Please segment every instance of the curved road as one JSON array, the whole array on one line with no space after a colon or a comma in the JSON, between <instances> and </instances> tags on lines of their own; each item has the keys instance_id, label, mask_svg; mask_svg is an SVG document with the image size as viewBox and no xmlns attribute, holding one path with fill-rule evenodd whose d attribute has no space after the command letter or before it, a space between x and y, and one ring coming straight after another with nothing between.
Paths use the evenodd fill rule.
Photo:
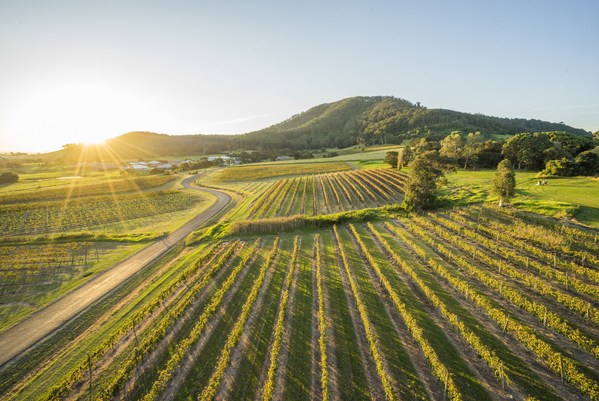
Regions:
<instances>
[{"instance_id":1,"label":"curved road","mask_svg":"<svg viewBox=\"0 0 599 401\"><path fill-rule=\"evenodd\" d=\"M0 368L8 362L50 334L90 305L108 293L134 274L155 260L161 255L172 248L189 234L224 209L231 201L231 197L224 192L195 186L190 183L202 174L186 178L181 182L184 187L203 191L214 195L217 199L215 203L207 209L203 211L166 237L141 250L137 253L95 277L72 292L65 295L44 308L34 313L27 318L0 335Z\"/></svg>"}]
</instances>

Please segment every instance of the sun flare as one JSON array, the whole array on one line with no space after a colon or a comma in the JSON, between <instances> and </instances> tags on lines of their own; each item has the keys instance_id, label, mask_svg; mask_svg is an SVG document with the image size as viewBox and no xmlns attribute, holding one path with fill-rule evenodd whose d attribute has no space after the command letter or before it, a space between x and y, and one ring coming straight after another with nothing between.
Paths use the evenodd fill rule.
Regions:
<instances>
[{"instance_id":1,"label":"sun flare","mask_svg":"<svg viewBox=\"0 0 599 401\"><path fill-rule=\"evenodd\" d=\"M106 141L108 138L103 135L99 135L97 136L93 135L91 136L85 137L84 139L80 141L80 143L87 147L91 146L104 145Z\"/></svg>"},{"instance_id":2,"label":"sun flare","mask_svg":"<svg viewBox=\"0 0 599 401\"><path fill-rule=\"evenodd\" d=\"M33 139L30 148L37 150L55 150L56 137L48 136L49 132L62 132L63 144L72 143L81 143L87 145L102 144L108 139L126 132L126 128L116 133L110 124L115 122L125 126L127 118L135 109L137 103L126 93L101 82L71 81L69 82L58 82L47 86L31 88L18 99L13 106L14 110L9 127L13 131Z\"/></svg>"}]
</instances>

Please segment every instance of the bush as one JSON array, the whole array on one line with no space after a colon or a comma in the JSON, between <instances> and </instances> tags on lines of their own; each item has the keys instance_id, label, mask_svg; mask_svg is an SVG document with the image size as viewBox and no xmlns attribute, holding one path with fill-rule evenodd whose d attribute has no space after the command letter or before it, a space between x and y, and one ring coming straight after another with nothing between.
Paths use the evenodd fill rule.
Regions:
<instances>
[{"instance_id":1,"label":"bush","mask_svg":"<svg viewBox=\"0 0 599 401\"><path fill-rule=\"evenodd\" d=\"M551 160L547 161L546 166L544 170L540 172L539 176L562 176L562 177L574 175L575 169L575 164L571 161L564 157L565 158L555 160Z\"/></svg>"},{"instance_id":2,"label":"bush","mask_svg":"<svg viewBox=\"0 0 599 401\"><path fill-rule=\"evenodd\" d=\"M577 174L591 176L599 174L599 155L591 151L584 151L577 155L575 159Z\"/></svg>"},{"instance_id":3,"label":"bush","mask_svg":"<svg viewBox=\"0 0 599 401\"><path fill-rule=\"evenodd\" d=\"M547 161L545 169L539 173L539 176L560 176L564 177L578 175L592 176L599 173L599 155L591 151L584 151L577 155L574 160L563 158L555 160L551 160Z\"/></svg>"},{"instance_id":4,"label":"bush","mask_svg":"<svg viewBox=\"0 0 599 401\"><path fill-rule=\"evenodd\" d=\"M0 174L0 184L10 183L14 183L18 182L19 178L19 177L16 173L10 172L4 172Z\"/></svg>"},{"instance_id":5,"label":"bush","mask_svg":"<svg viewBox=\"0 0 599 401\"><path fill-rule=\"evenodd\" d=\"M398 152L396 151L387 151L384 160L384 162L390 165L391 166L396 168L398 164Z\"/></svg>"}]
</instances>

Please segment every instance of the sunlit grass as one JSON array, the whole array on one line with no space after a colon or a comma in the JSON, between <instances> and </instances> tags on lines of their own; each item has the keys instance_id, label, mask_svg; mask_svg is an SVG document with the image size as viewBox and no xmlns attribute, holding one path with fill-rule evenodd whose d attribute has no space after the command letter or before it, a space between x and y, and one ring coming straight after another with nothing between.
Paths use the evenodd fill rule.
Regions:
<instances>
[{"instance_id":1,"label":"sunlit grass","mask_svg":"<svg viewBox=\"0 0 599 401\"><path fill-rule=\"evenodd\" d=\"M538 179L535 172L516 171L516 196L511 203L515 207L532 212L559 218L573 218L582 223L599 228L599 180L589 177L578 177L556 178L547 179L548 184L543 186L537 185ZM470 171L460 171L447 175L448 186L443 189L444 196L454 204L462 205L485 202L497 202L496 198L490 191L495 170Z\"/></svg>"}]
</instances>

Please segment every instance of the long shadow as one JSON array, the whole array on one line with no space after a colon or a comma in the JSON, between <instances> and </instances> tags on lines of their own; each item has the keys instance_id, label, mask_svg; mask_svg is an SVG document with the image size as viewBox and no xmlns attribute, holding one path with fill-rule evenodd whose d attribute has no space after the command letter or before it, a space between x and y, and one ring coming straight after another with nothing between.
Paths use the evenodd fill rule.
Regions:
<instances>
[{"instance_id":1,"label":"long shadow","mask_svg":"<svg viewBox=\"0 0 599 401\"><path fill-rule=\"evenodd\" d=\"M576 210L573 216L579 221L589 225L594 225L597 229L599 226L599 207L584 206L580 205Z\"/></svg>"}]
</instances>

